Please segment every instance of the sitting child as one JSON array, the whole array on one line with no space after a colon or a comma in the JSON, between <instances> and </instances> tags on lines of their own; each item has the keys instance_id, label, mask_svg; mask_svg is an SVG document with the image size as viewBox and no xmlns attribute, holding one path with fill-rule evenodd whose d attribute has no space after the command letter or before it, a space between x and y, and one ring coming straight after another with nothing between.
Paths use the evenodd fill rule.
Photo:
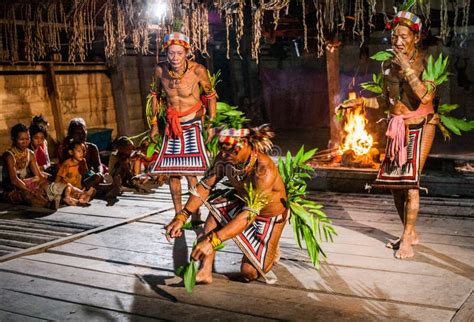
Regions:
<instances>
[{"instance_id":1,"label":"sitting child","mask_svg":"<svg viewBox=\"0 0 474 322\"><path fill-rule=\"evenodd\" d=\"M159 154L159 150L153 149L153 152L150 153L149 149L150 147L150 142L148 137L144 137L141 141L139 146L139 150L136 154L136 159L134 163L134 172L135 176L142 175L144 172L146 180L151 177L150 173L150 169L153 164L157 159ZM156 185L157 183L160 187L166 181L167 177L163 175L154 176Z\"/></svg>"},{"instance_id":2,"label":"sitting child","mask_svg":"<svg viewBox=\"0 0 474 322\"><path fill-rule=\"evenodd\" d=\"M144 173L148 174L150 169L151 164L156 161L159 152L155 150L149 157L148 151L150 144L148 137L144 137L141 141L139 145L139 150L136 160L134 164L134 174L137 175Z\"/></svg>"},{"instance_id":3,"label":"sitting child","mask_svg":"<svg viewBox=\"0 0 474 322\"><path fill-rule=\"evenodd\" d=\"M83 183L86 188L93 187L97 188L99 184L103 182L106 168L101 162L98 148L94 143L86 142L87 134L87 128L84 119L80 118L75 118L70 121L67 136L60 145L58 149L58 156L60 164L70 158L69 149L69 142L73 141L84 144L85 152L84 159L88 169L88 171L83 174Z\"/></svg>"},{"instance_id":4,"label":"sitting child","mask_svg":"<svg viewBox=\"0 0 474 322\"><path fill-rule=\"evenodd\" d=\"M82 205L88 203L94 194L95 190L90 184L86 191L82 190L85 181L90 180L84 176L88 171L87 165L85 159L85 154L86 152L84 143L82 143L71 140L68 146L69 159L65 160L60 167L56 177L56 182L60 182L69 184L65 190L64 202L70 205Z\"/></svg>"},{"instance_id":5,"label":"sitting child","mask_svg":"<svg viewBox=\"0 0 474 322\"><path fill-rule=\"evenodd\" d=\"M34 152L28 148L30 141L29 131L25 124L18 123L11 129L12 147L3 154L4 167L2 173L3 199L13 204L25 204L36 207L45 207L49 206L57 209L62 195L68 185L56 183L49 183L41 172L35 158Z\"/></svg>"},{"instance_id":6,"label":"sitting child","mask_svg":"<svg viewBox=\"0 0 474 322\"><path fill-rule=\"evenodd\" d=\"M51 165L50 159L47 147L47 143L46 139L48 134L46 128L41 125L34 123L32 123L29 128L29 131L31 140L30 147L34 152L36 160L41 171L47 170Z\"/></svg>"},{"instance_id":7,"label":"sitting child","mask_svg":"<svg viewBox=\"0 0 474 322\"><path fill-rule=\"evenodd\" d=\"M115 193L115 196L120 194L120 190L117 190L121 185L138 190L138 191L142 190L146 192L150 192L142 184L145 179L135 175L132 170L132 165L134 162L136 157L134 157L135 147L134 143L127 136L122 136L113 141L113 148L114 150L111 155L109 162L109 170L114 183L110 192L107 196L112 197Z\"/></svg>"}]
</instances>

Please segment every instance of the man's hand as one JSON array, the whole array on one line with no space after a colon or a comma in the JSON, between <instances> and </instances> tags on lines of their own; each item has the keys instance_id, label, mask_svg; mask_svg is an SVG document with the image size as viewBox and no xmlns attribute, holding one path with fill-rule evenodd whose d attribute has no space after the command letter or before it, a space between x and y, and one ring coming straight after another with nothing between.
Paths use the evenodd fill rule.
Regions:
<instances>
[{"instance_id":1,"label":"man's hand","mask_svg":"<svg viewBox=\"0 0 474 322\"><path fill-rule=\"evenodd\" d=\"M206 144L210 142L214 136L215 136L216 132L215 128L211 127L210 126L207 130L206 128L207 135Z\"/></svg>"},{"instance_id":2,"label":"man's hand","mask_svg":"<svg viewBox=\"0 0 474 322\"><path fill-rule=\"evenodd\" d=\"M213 247L207 238L205 238L205 239L199 242L194 248L192 254L191 252L191 257L196 260L203 260L205 256L211 255L213 253L214 249Z\"/></svg>"},{"instance_id":3,"label":"man's hand","mask_svg":"<svg viewBox=\"0 0 474 322\"><path fill-rule=\"evenodd\" d=\"M150 131L150 137L152 141L152 142L157 143L156 139L155 138L158 134L158 127L157 125L153 125Z\"/></svg>"},{"instance_id":4,"label":"man's hand","mask_svg":"<svg viewBox=\"0 0 474 322\"><path fill-rule=\"evenodd\" d=\"M394 50L393 53L394 53L394 57L392 58L392 62L398 65L403 70L410 68L410 64L408 56L403 53L399 51Z\"/></svg>"},{"instance_id":5,"label":"man's hand","mask_svg":"<svg viewBox=\"0 0 474 322\"><path fill-rule=\"evenodd\" d=\"M166 227L165 225L166 233L166 237L169 242L171 238L177 238L181 236L182 234L182 229L183 223L181 220L173 219Z\"/></svg>"},{"instance_id":6,"label":"man's hand","mask_svg":"<svg viewBox=\"0 0 474 322\"><path fill-rule=\"evenodd\" d=\"M343 109L350 109L355 107L360 106L364 104L364 102L363 98L358 98L354 99L350 99L346 100L342 103L335 107L335 114L338 114L339 111Z\"/></svg>"}]
</instances>

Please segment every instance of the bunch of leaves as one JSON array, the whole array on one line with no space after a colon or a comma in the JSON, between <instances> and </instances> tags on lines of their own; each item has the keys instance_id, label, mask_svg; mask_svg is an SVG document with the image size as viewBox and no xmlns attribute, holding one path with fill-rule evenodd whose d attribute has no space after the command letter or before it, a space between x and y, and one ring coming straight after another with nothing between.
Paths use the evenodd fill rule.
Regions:
<instances>
[{"instance_id":1,"label":"bunch of leaves","mask_svg":"<svg viewBox=\"0 0 474 322\"><path fill-rule=\"evenodd\" d=\"M448 56L444 57L440 53L438 57L435 62L432 55L429 56L425 70L423 71L422 78L423 81L431 81L437 86L438 86L445 82L451 74L447 72ZM428 82L426 82L425 85L428 86L428 89L433 89L433 85Z\"/></svg>"},{"instance_id":2,"label":"bunch of leaves","mask_svg":"<svg viewBox=\"0 0 474 322\"><path fill-rule=\"evenodd\" d=\"M196 283L196 277L198 268L197 263L192 257L187 265L181 266L179 266L176 270L176 275L179 276L183 277L183 281L185 286L185 288L188 293L192 293L192 291ZM194 248L196 244L196 240L193 244L192 250Z\"/></svg>"},{"instance_id":3,"label":"bunch of leaves","mask_svg":"<svg viewBox=\"0 0 474 322\"><path fill-rule=\"evenodd\" d=\"M258 212L261 210L268 204L269 200L268 196L267 196L253 188L253 183L248 184L250 185L244 184L245 195L237 195L235 196L244 202L245 206ZM252 222L255 218L258 215L254 213L250 211L247 220L248 222Z\"/></svg>"},{"instance_id":4,"label":"bunch of leaves","mask_svg":"<svg viewBox=\"0 0 474 322\"><path fill-rule=\"evenodd\" d=\"M212 122L208 120L208 125L212 127L224 129L231 128L240 129L250 120L246 118L244 113L238 110L238 107L234 106L230 106L229 104L222 102L217 102L216 112L216 116ZM211 141L207 142L207 148L211 153L212 158L215 158L218 153L218 137L214 136Z\"/></svg>"},{"instance_id":5,"label":"bunch of leaves","mask_svg":"<svg viewBox=\"0 0 474 322\"><path fill-rule=\"evenodd\" d=\"M456 110L460 106L457 104L444 104L439 106L437 112L439 113L441 122L438 125L445 139L451 139L450 133L448 129L452 132L457 135L461 135L461 131L465 131L465 132L469 131L474 130L474 120L469 120L457 118L449 115L450 112Z\"/></svg>"},{"instance_id":6,"label":"bunch of leaves","mask_svg":"<svg viewBox=\"0 0 474 322\"><path fill-rule=\"evenodd\" d=\"M440 122L438 126L446 140L451 138L450 132L460 136L462 131L470 131L474 129L474 121L463 118L456 118L448 114L459 107L457 104L443 104L437 109L440 116ZM422 81L430 81L423 83L427 86L428 90L434 90L433 85L438 86L447 81L450 74L447 70L448 64L448 56L444 57L441 53L435 61L431 54L428 58L426 67L424 70L422 76ZM378 94L382 94L383 74L373 74L373 82L362 83L360 87ZM393 52L389 51L380 51L373 55L371 58L378 61L384 61L393 58Z\"/></svg>"},{"instance_id":7,"label":"bunch of leaves","mask_svg":"<svg viewBox=\"0 0 474 322\"><path fill-rule=\"evenodd\" d=\"M209 70L207 70L208 75L211 85L211 87L212 91L216 91L216 85L221 82L220 75L221 77L221 72L219 69L216 73L212 74L211 74Z\"/></svg>"},{"instance_id":8,"label":"bunch of leaves","mask_svg":"<svg viewBox=\"0 0 474 322\"><path fill-rule=\"evenodd\" d=\"M398 11L410 11L415 4L416 2L416 0L408 0L398 6ZM423 0L419 1L421 3L422 1Z\"/></svg>"},{"instance_id":9,"label":"bunch of leaves","mask_svg":"<svg viewBox=\"0 0 474 322\"><path fill-rule=\"evenodd\" d=\"M370 58L377 61L383 62L390 59L394 57L394 55L393 50L389 49L388 50L380 51L371 56Z\"/></svg>"},{"instance_id":10,"label":"bunch of leaves","mask_svg":"<svg viewBox=\"0 0 474 322\"><path fill-rule=\"evenodd\" d=\"M372 79L374 81L368 82L364 82L360 84L360 87L376 94L382 94L383 90L383 74L381 73L377 73L379 74L374 73Z\"/></svg>"},{"instance_id":11,"label":"bunch of leaves","mask_svg":"<svg viewBox=\"0 0 474 322\"><path fill-rule=\"evenodd\" d=\"M305 199L307 192L307 185L306 181L311 178L310 173L314 172L313 168L307 164L316 151L315 149L305 152L303 145L294 157L288 152L285 159L278 159L278 165L279 171L285 185L287 194L287 202L286 206L290 212L290 222L298 245L302 250L302 239L304 240L308 254L315 268L319 270L321 254L324 258L326 256L321 247L322 241L333 241L333 235L337 235L335 230L330 220L322 210L322 206L314 201Z\"/></svg>"},{"instance_id":12,"label":"bunch of leaves","mask_svg":"<svg viewBox=\"0 0 474 322\"><path fill-rule=\"evenodd\" d=\"M192 257L187 265L178 267L176 271L176 275L179 276L183 277L183 280L185 288L188 293L192 293L194 287L196 283L196 277L198 269L198 264ZM225 243L221 243L221 244L215 247L214 250L217 251L221 250L225 247ZM196 240L193 244L193 250L196 245Z\"/></svg>"}]
</instances>

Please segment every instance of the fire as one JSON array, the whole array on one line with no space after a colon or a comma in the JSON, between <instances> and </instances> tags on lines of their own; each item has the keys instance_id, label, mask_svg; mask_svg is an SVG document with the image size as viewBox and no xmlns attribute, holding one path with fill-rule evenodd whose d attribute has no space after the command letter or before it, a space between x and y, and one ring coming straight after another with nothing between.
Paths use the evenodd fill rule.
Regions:
<instances>
[{"instance_id":1,"label":"fire","mask_svg":"<svg viewBox=\"0 0 474 322\"><path fill-rule=\"evenodd\" d=\"M344 126L344 130L347 134L344 140L341 150L343 152L348 150L352 150L356 156L361 156L367 154L370 150L373 144L373 137L365 129L365 125L367 124L367 120L364 115L363 110L361 107L346 111L346 121Z\"/></svg>"}]
</instances>

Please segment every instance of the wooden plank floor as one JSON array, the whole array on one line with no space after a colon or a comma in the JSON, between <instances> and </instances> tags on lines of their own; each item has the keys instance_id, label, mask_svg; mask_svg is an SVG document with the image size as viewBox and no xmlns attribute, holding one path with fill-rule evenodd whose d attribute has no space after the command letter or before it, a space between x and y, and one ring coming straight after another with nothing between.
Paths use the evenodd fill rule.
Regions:
<instances>
[{"instance_id":1,"label":"wooden plank floor","mask_svg":"<svg viewBox=\"0 0 474 322\"><path fill-rule=\"evenodd\" d=\"M0 321L66 320L131 321L166 320L365 320L418 320L431 321L468 320L473 318L474 260L474 199L423 198L418 227L422 240L413 259L402 261L393 258L393 251L384 247L387 240L400 235L401 225L389 195L318 193L311 196L325 205L325 210L335 223L338 235L334 243L324 245L328 258L319 272L313 269L305 252L297 248L292 236L291 227L287 225L281 240L281 261L272 271L279 280L276 284L268 285L260 281L246 284L235 281L242 255L233 242L226 242L226 247L216 255L214 284L197 286L192 294L186 294L180 278L174 276L175 269L187 261L196 233L190 232L174 243L168 243L163 235L163 227L173 216L167 185L148 195L125 193L114 206L108 207L105 202L96 199L89 208L66 207L36 219L62 221L99 227L98 231L48 249L44 252L27 255L0 263ZM3 217L9 211L1 207Z\"/></svg>"}]
</instances>

